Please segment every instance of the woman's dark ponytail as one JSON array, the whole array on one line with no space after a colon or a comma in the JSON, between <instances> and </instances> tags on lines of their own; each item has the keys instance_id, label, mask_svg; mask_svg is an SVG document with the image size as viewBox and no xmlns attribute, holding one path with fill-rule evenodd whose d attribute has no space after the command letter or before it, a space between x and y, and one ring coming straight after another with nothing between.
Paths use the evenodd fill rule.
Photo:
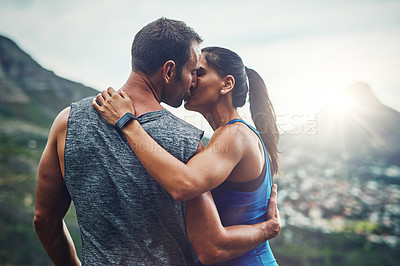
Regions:
<instances>
[{"instance_id":1,"label":"woman's dark ponytail","mask_svg":"<svg viewBox=\"0 0 400 266\"><path fill-rule=\"evenodd\" d=\"M263 140L271 160L271 173L275 175L278 171L278 146L279 134L276 123L276 118L274 109L268 95L266 86L264 82L257 72L244 66L242 59L237 54L230 50L219 47L208 47L202 49L202 53L205 57L208 64L216 70L221 77L232 75L235 79L235 84L232 93L232 103L235 108L244 106L247 94L249 90L249 95L250 109L253 121ZM249 87L247 83L246 77L249 81Z\"/></svg>"},{"instance_id":2,"label":"woman's dark ponytail","mask_svg":"<svg viewBox=\"0 0 400 266\"><path fill-rule=\"evenodd\" d=\"M250 108L252 119L264 142L271 161L271 171L273 175L277 173L279 161L278 150L279 132L276 123L276 117L274 109L269 97L265 83L259 74L255 71L246 67L246 71L249 82L249 96Z\"/></svg>"}]
</instances>

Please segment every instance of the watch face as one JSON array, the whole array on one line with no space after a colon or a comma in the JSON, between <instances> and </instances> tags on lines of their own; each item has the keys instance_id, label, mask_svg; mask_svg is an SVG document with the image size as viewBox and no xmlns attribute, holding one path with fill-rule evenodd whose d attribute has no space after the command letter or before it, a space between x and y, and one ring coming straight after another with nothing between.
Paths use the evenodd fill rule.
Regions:
<instances>
[{"instance_id":1,"label":"watch face","mask_svg":"<svg viewBox=\"0 0 400 266\"><path fill-rule=\"evenodd\" d=\"M122 130L122 129L129 121L133 120L137 120L136 116L131 113L126 113L116 122L115 126L120 130Z\"/></svg>"}]
</instances>

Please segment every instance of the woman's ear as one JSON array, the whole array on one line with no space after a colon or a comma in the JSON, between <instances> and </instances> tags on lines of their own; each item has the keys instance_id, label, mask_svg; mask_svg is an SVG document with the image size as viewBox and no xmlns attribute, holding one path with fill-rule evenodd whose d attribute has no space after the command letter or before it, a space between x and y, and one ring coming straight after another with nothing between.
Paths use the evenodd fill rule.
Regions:
<instances>
[{"instance_id":1,"label":"woman's ear","mask_svg":"<svg viewBox=\"0 0 400 266\"><path fill-rule=\"evenodd\" d=\"M176 65L174 61L173 60L169 60L165 62L162 69L162 78L163 80L166 84L172 81L176 76Z\"/></svg>"},{"instance_id":2,"label":"woman's ear","mask_svg":"<svg viewBox=\"0 0 400 266\"><path fill-rule=\"evenodd\" d=\"M233 88L235 84L235 80L233 76L231 75L227 75L222 81L222 87L220 93L224 95L230 92Z\"/></svg>"}]
</instances>

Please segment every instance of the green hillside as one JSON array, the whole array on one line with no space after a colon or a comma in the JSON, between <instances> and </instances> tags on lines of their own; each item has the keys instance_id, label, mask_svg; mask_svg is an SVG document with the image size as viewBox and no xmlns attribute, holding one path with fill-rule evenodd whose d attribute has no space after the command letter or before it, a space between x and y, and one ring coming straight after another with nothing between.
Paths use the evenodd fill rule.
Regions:
<instances>
[{"instance_id":1,"label":"green hillside","mask_svg":"<svg viewBox=\"0 0 400 266\"><path fill-rule=\"evenodd\" d=\"M0 153L0 265L52 265L34 232L32 223L33 217L38 163L46 142L51 124L58 113L72 102L89 95L94 95L98 92L81 84L66 80L43 68L24 52L12 41L0 35ZM72 207L66 219L76 243L80 245L79 232Z\"/></svg>"}]
</instances>

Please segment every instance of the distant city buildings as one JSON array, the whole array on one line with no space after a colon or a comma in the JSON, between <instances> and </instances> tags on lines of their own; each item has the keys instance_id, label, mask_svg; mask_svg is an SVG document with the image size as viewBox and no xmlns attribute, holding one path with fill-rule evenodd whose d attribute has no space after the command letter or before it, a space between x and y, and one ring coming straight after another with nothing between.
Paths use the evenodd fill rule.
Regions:
<instances>
[{"instance_id":1,"label":"distant city buildings","mask_svg":"<svg viewBox=\"0 0 400 266\"><path fill-rule=\"evenodd\" d=\"M282 157L280 176L275 177L275 181L278 185L278 201L283 224L319 230L326 233L350 231L357 234L366 235L369 241L377 243L385 243L390 246L395 246L400 243L400 167L371 159L357 161L348 156L343 159L334 159L326 154L304 154L304 151L293 151L286 153Z\"/></svg>"}]
</instances>

